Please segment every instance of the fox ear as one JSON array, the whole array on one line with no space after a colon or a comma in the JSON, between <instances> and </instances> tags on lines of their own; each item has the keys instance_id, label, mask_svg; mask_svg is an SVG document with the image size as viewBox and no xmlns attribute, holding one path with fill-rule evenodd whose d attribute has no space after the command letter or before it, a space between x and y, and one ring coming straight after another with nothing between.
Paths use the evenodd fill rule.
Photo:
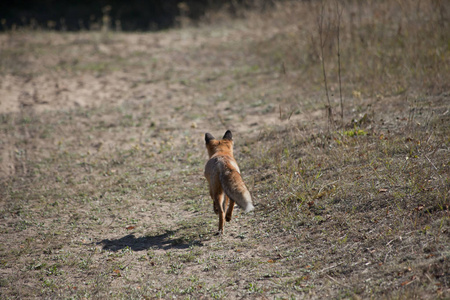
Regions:
<instances>
[{"instance_id":1,"label":"fox ear","mask_svg":"<svg viewBox=\"0 0 450 300\"><path fill-rule=\"evenodd\" d=\"M230 140L232 141L233 140L231 131L229 130L228 129L223 137L223 139Z\"/></svg>"},{"instance_id":2,"label":"fox ear","mask_svg":"<svg viewBox=\"0 0 450 300\"><path fill-rule=\"evenodd\" d=\"M214 136L213 137L210 133L206 133L205 136L205 142L208 144L210 141L215 139Z\"/></svg>"}]
</instances>

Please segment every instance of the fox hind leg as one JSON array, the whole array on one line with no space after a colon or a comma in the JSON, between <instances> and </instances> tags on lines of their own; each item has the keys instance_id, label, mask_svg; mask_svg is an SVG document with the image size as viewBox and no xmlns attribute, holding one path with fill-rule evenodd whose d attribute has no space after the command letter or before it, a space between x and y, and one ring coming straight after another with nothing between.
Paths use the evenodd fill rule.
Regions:
<instances>
[{"instance_id":1,"label":"fox hind leg","mask_svg":"<svg viewBox=\"0 0 450 300\"><path fill-rule=\"evenodd\" d=\"M223 199L223 192L221 189L217 190L213 190L212 186L211 188L210 186L210 195L213 201L213 207L215 214L219 214L220 210L221 203L223 202L222 197Z\"/></svg>"},{"instance_id":2,"label":"fox hind leg","mask_svg":"<svg viewBox=\"0 0 450 300\"><path fill-rule=\"evenodd\" d=\"M215 198L213 202L214 208L214 210L215 214L219 214L220 210L219 205L217 200L216 202Z\"/></svg>"},{"instance_id":3,"label":"fox hind leg","mask_svg":"<svg viewBox=\"0 0 450 300\"><path fill-rule=\"evenodd\" d=\"M229 198L225 193L224 198L224 199L222 207L223 205L223 211L226 211L229 203Z\"/></svg>"},{"instance_id":4,"label":"fox hind leg","mask_svg":"<svg viewBox=\"0 0 450 300\"><path fill-rule=\"evenodd\" d=\"M231 220L234 207L235 203L232 199L229 199L229 202L226 214L226 218L225 216L227 222L230 222ZM228 199L227 195L226 198Z\"/></svg>"},{"instance_id":5,"label":"fox hind leg","mask_svg":"<svg viewBox=\"0 0 450 300\"><path fill-rule=\"evenodd\" d=\"M226 200L225 199L227 198L223 192L214 196L214 209L215 213L219 215L219 219L218 234L223 234L223 230L225 221L225 210L224 208Z\"/></svg>"}]
</instances>

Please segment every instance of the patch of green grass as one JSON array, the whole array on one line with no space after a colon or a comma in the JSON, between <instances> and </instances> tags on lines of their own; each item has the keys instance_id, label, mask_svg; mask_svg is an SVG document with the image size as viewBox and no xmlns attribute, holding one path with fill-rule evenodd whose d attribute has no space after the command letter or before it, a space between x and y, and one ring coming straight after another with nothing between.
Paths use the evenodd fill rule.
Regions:
<instances>
[{"instance_id":1,"label":"patch of green grass","mask_svg":"<svg viewBox=\"0 0 450 300\"><path fill-rule=\"evenodd\" d=\"M343 131L343 135L350 137L362 136L367 135L367 132L362 129L356 129L356 128L352 130Z\"/></svg>"}]
</instances>

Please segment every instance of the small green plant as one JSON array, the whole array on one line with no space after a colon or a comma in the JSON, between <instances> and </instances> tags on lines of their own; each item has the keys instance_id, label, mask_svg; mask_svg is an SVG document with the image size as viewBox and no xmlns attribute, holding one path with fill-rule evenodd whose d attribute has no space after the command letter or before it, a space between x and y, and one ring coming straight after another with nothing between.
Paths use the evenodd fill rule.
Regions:
<instances>
[{"instance_id":1,"label":"small green plant","mask_svg":"<svg viewBox=\"0 0 450 300\"><path fill-rule=\"evenodd\" d=\"M171 263L167 272L170 274L173 274L177 275L181 274L182 270L184 265L182 263L176 262L175 263Z\"/></svg>"},{"instance_id":2,"label":"small green plant","mask_svg":"<svg viewBox=\"0 0 450 300\"><path fill-rule=\"evenodd\" d=\"M83 270L86 270L90 268L91 262L92 264L91 258L82 258L81 260L80 258L79 264L79 268Z\"/></svg>"},{"instance_id":3,"label":"small green plant","mask_svg":"<svg viewBox=\"0 0 450 300\"><path fill-rule=\"evenodd\" d=\"M362 129L360 129L354 128L354 129L346 131L343 131L343 135L350 137L364 136L367 135L367 132Z\"/></svg>"},{"instance_id":4,"label":"small green plant","mask_svg":"<svg viewBox=\"0 0 450 300\"><path fill-rule=\"evenodd\" d=\"M257 293L261 293L263 292L262 288L260 288L257 284L253 283L249 283L247 287L247 289L250 294Z\"/></svg>"}]
</instances>

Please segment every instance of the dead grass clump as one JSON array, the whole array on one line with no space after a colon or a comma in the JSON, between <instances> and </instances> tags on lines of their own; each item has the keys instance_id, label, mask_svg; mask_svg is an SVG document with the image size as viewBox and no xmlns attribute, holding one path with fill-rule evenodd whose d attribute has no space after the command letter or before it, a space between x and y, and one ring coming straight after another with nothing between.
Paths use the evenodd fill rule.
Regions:
<instances>
[{"instance_id":1,"label":"dead grass clump","mask_svg":"<svg viewBox=\"0 0 450 300\"><path fill-rule=\"evenodd\" d=\"M324 57L327 73L330 78L330 90L337 98L338 82L337 33L339 28L341 68L343 87L348 98L354 90L366 96L385 95L395 95L424 89L432 90L435 95L448 89L446 74L448 73L449 59L447 42L449 38L448 9L442 2L426 2L408 1L400 3L392 3L387 1L358 4L351 1L342 2L342 15L339 20L334 1L324 1L324 11L321 10L321 2L282 2L277 5L277 10L263 15L264 20L269 22L263 22L257 17L251 18L250 25L254 22L254 27L261 26L264 37L254 42L248 50L258 57L258 63L265 68L282 73L287 71L293 81L300 85L312 86L321 85L323 80L320 67L320 51L318 25L318 19L322 14L323 28Z\"/></svg>"}]
</instances>

